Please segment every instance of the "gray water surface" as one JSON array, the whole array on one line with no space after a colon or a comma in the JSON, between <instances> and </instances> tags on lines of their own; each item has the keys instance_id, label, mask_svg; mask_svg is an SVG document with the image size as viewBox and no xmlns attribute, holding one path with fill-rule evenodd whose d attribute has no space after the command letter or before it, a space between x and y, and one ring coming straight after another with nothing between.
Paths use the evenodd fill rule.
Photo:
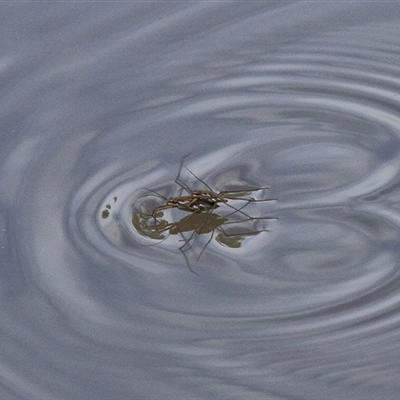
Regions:
<instances>
[{"instance_id":1,"label":"gray water surface","mask_svg":"<svg viewBox=\"0 0 400 400\"><path fill-rule=\"evenodd\" d=\"M0 399L235 399L342 400L398 399L400 365L400 8L397 2L219 2L3 3L1 20L0 187ZM218 229L194 236L182 254L182 237L169 228L161 240L146 236L131 221L141 207L151 209L165 202L166 197L183 195L175 181L182 158L187 154L180 178L192 189L206 189L204 182L217 192L235 188L266 188L250 194L262 202L251 202L242 210L252 217L280 217L253 221L256 234L234 239ZM189 213L166 209L162 217L176 223ZM244 213L228 217L246 220Z\"/></svg>"}]
</instances>

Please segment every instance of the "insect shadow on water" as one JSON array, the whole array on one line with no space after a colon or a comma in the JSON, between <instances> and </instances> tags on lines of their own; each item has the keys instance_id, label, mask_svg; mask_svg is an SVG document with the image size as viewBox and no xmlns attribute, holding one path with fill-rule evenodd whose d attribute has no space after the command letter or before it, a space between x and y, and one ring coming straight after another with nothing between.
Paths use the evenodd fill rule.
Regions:
<instances>
[{"instance_id":1,"label":"insect shadow on water","mask_svg":"<svg viewBox=\"0 0 400 400\"><path fill-rule=\"evenodd\" d=\"M276 198L256 199L247 195L269 188L265 187L233 190L224 190L216 192L203 180L196 175L183 164L187 156L184 156L181 161L177 175L174 181L180 188L177 196L166 198L156 191L148 188L142 188L152 194L143 197L153 196L163 199L165 203L154 207L152 211L136 208L133 213L132 222L137 231L143 235L159 241L152 245L158 245L164 241L171 235L180 235L182 244L179 248L190 271L196 274L190 262L188 252L193 250L200 235L209 234L209 238L197 255L196 259L199 260L201 256L214 237L217 230L216 240L221 244L231 247L240 247L242 242L246 237L255 235L269 230L264 228L260 229L258 227L260 221L279 218L268 216L252 216L242 210L250 204L276 200ZM181 178L183 168L196 179L207 189L192 189ZM171 222L163 218L165 210L175 210L191 213L176 222ZM244 203L237 207L227 202L235 201ZM220 215L216 211L220 206L224 210Z\"/></svg>"}]
</instances>

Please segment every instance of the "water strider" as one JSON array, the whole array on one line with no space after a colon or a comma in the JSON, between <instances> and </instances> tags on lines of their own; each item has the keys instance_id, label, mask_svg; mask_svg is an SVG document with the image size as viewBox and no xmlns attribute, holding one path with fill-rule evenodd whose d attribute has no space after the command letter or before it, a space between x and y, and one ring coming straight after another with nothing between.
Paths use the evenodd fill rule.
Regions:
<instances>
[{"instance_id":1,"label":"water strider","mask_svg":"<svg viewBox=\"0 0 400 400\"><path fill-rule=\"evenodd\" d=\"M184 161L189 155L182 157L178 173L174 181L180 188L180 195L175 197L171 197L167 199L165 204L154 208L152 215L155 219L155 215L160 211L171 208L177 208L184 211L193 212L212 212L219 207L219 203L223 203L234 210L248 217L251 217L242 211L241 211L245 206L238 209L229 204L228 205L228 200L243 200L249 203L251 202L268 201L276 200L276 198L257 200L253 198L247 198L239 197L238 194L250 193L261 190L268 189L267 187L226 191L215 192L208 184L197 176L189 169L185 167L186 170L208 189L197 189L193 190L180 178L182 170L184 166ZM188 195L182 196L182 191L186 191ZM158 193L151 190L152 192L161 197Z\"/></svg>"},{"instance_id":2,"label":"water strider","mask_svg":"<svg viewBox=\"0 0 400 400\"><path fill-rule=\"evenodd\" d=\"M158 244L167 239L169 235L180 235L183 243L178 249L182 254L190 271L194 272L187 252L192 251L200 235L209 234L209 238L203 247L198 253L196 259L198 260L214 237L215 231L219 231L215 239L220 243L230 247L240 247L242 240L246 237L255 235L269 230L265 229L257 229L256 221L272 219L277 219L277 217L265 217L251 216L242 210L250 204L276 200L276 198L261 199L257 200L246 195L262 190L269 189L264 187L216 192L205 182L184 165L185 156L181 161L177 175L174 181L180 188L177 196L166 198L152 189L146 189L158 197L164 199L165 203L154 207L151 213L142 211L138 209L134 210L132 222L139 233L150 238L162 240ZM191 189L181 178L183 167L207 189ZM190 213L176 222L171 222L163 218L164 211L170 209L175 209ZM221 215L217 214L216 209L223 206L227 209ZM227 202L245 202L237 207ZM229 225L229 232L226 230Z\"/></svg>"}]
</instances>

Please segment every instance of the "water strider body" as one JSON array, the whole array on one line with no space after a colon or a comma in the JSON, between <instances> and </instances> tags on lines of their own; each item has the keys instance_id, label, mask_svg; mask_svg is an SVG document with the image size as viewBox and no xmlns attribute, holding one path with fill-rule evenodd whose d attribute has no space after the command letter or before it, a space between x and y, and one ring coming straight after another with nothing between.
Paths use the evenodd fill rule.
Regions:
<instances>
[{"instance_id":1,"label":"water strider body","mask_svg":"<svg viewBox=\"0 0 400 400\"><path fill-rule=\"evenodd\" d=\"M221 195L207 190L196 190L191 192L189 196L183 196L171 197L166 200L166 204L158 206L153 210L152 215L154 217L160 211L171 208L176 208L184 211L191 212L211 212L219 207L218 203L226 203L228 200Z\"/></svg>"},{"instance_id":2,"label":"water strider body","mask_svg":"<svg viewBox=\"0 0 400 400\"><path fill-rule=\"evenodd\" d=\"M228 203L228 200L243 200L248 203L253 202L277 200L274 198L268 199L256 200L253 198L247 198L239 197L234 194L240 194L253 192L261 190L268 189L268 187L257 188L215 192L211 188L208 184L198 177L190 170L185 166L186 170L208 189L197 189L193 190L184 182L180 178L182 170L184 166L184 161L187 156L184 156L181 161L177 176L174 181L178 185L181 187L180 192L186 191L189 194L182 196L182 195L166 199L166 204L158 206L153 210L152 215L155 219L158 212L166 209L175 208L189 212L204 212L211 213L220 206L220 203L224 204L236 211L248 217L251 217L242 211L242 210L247 204L239 208L234 207Z\"/></svg>"}]
</instances>

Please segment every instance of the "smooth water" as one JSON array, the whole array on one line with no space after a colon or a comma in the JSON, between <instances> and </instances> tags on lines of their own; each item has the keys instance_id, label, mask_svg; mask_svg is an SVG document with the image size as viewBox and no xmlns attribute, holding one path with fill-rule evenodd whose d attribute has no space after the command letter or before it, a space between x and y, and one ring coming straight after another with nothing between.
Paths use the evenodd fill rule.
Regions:
<instances>
[{"instance_id":1,"label":"smooth water","mask_svg":"<svg viewBox=\"0 0 400 400\"><path fill-rule=\"evenodd\" d=\"M292 2L220 2L6 3L2 4L0 76L2 81L0 168L0 296L1 304L0 399L274 399L335 400L398 399L400 365L400 9L397 2ZM193 274L180 250L182 237L169 228L160 241L142 234L132 223L132 217L142 206L151 210L169 197L183 195L175 181L182 157L189 155L183 162L195 175L217 192L233 188L267 188L252 194L273 201L251 203L242 210L251 216L280 218L260 220L255 233L230 243L220 230L192 236L187 253ZM191 188L206 189L185 167L181 177ZM189 213L166 209L164 215L176 222Z\"/></svg>"}]
</instances>

